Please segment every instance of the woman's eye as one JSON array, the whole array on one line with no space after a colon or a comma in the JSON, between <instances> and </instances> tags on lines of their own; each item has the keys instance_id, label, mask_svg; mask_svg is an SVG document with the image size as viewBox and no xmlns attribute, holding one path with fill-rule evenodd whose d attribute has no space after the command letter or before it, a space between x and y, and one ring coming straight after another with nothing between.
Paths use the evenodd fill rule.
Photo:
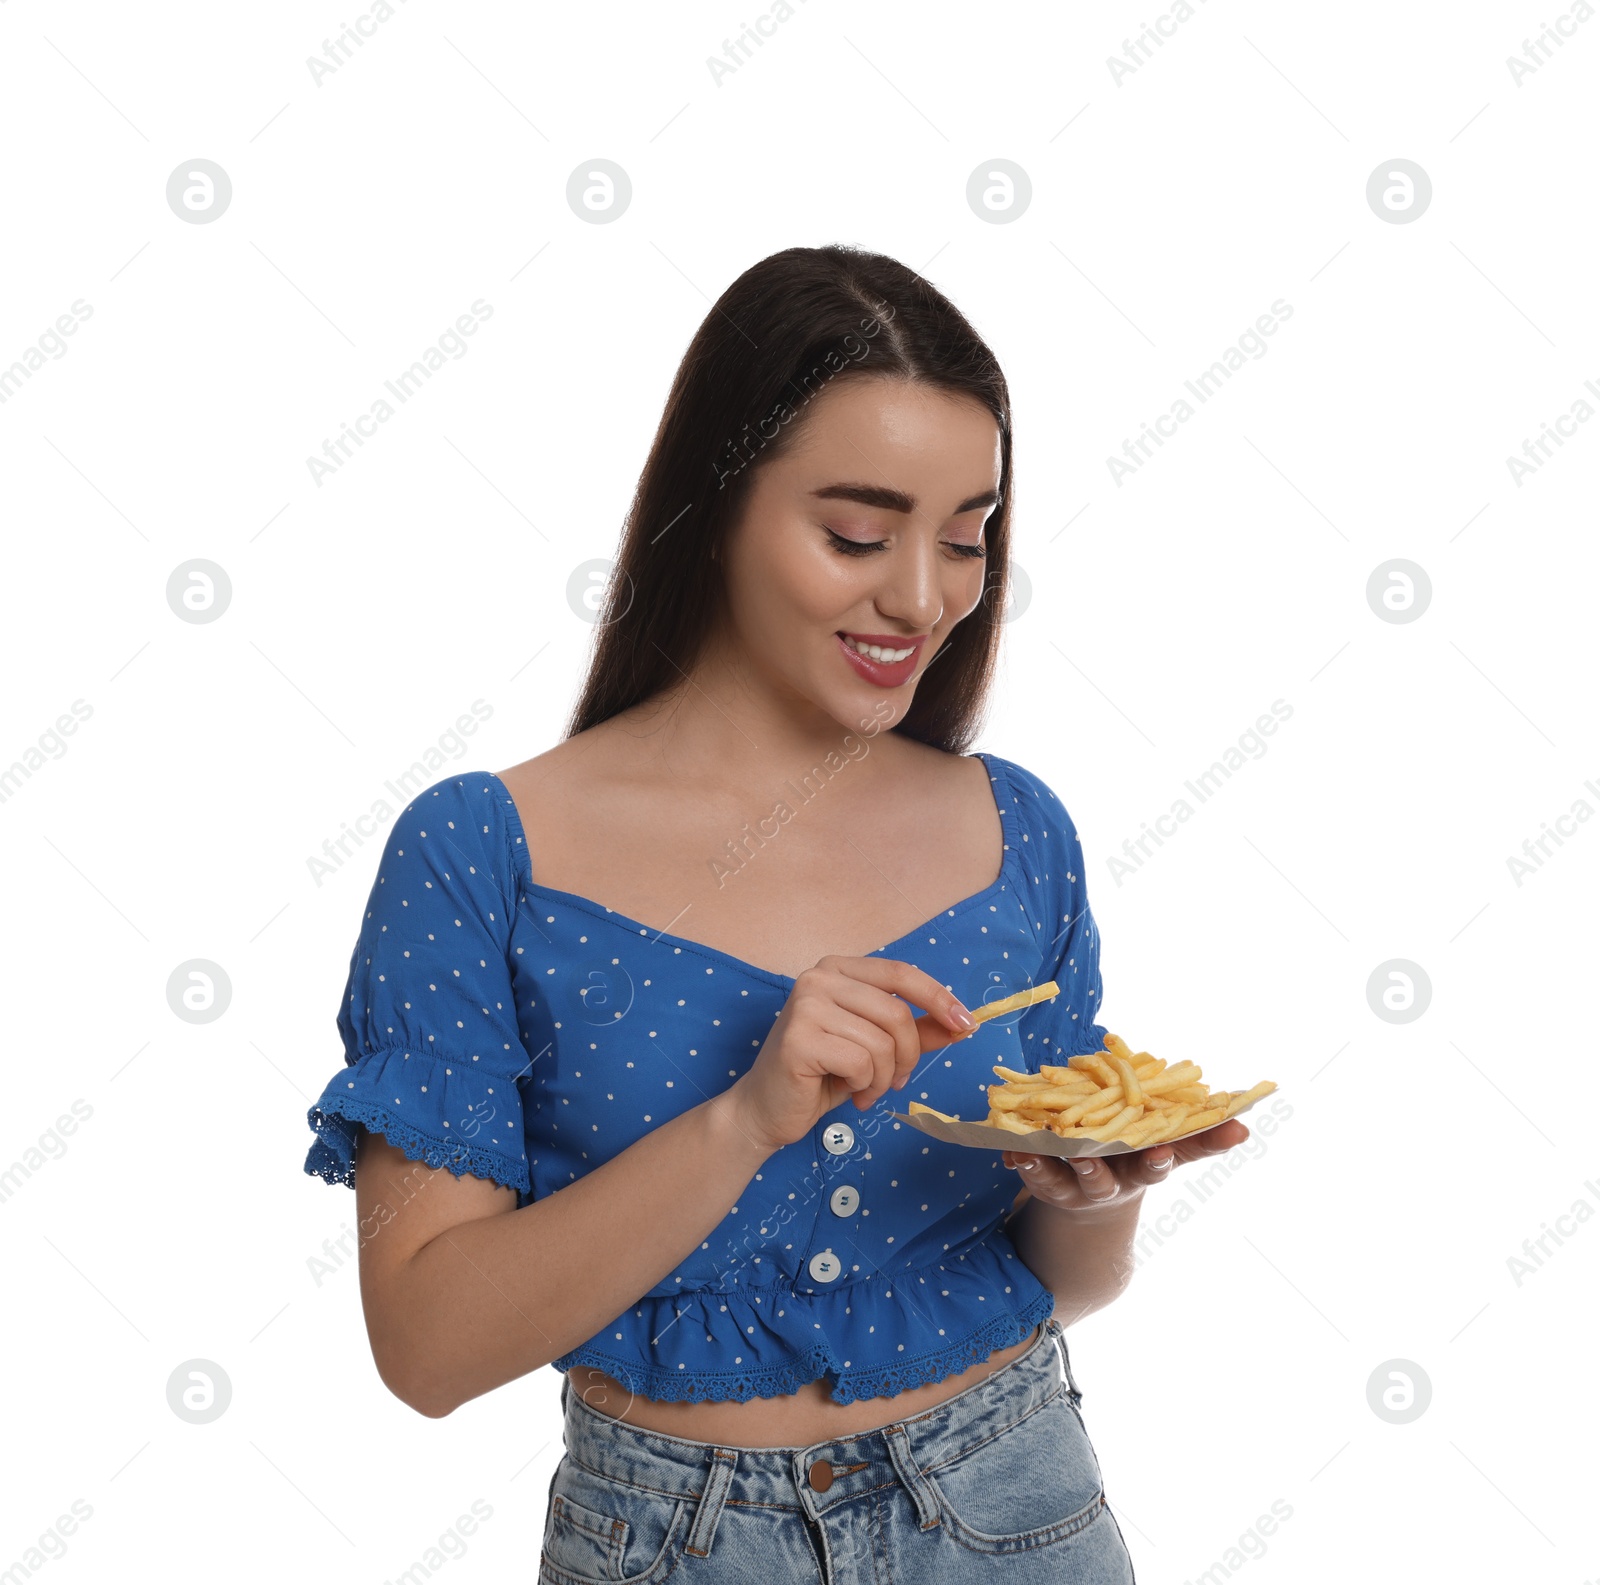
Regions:
<instances>
[{"instance_id":1,"label":"woman's eye","mask_svg":"<svg viewBox=\"0 0 1600 1585\"><path fill-rule=\"evenodd\" d=\"M828 535L833 548L843 554L860 556L869 554L887 548L887 542L863 542L850 539L838 534L824 525L825 531Z\"/></svg>"},{"instance_id":2,"label":"woman's eye","mask_svg":"<svg viewBox=\"0 0 1600 1585\"><path fill-rule=\"evenodd\" d=\"M864 542L850 539L837 533L824 525L825 532L829 535L831 547L842 554L857 556L869 555L888 548L888 541ZM983 544L963 544L951 542L942 542L959 556L970 558L986 557L987 547Z\"/></svg>"}]
</instances>

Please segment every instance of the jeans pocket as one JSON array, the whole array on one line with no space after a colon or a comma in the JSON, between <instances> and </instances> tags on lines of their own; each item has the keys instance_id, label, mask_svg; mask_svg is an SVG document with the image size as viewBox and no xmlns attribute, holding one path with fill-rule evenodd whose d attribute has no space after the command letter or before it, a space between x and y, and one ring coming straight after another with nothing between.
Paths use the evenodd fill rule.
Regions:
<instances>
[{"instance_id":1,"label":"jeans pocket","mask_svg":"<svg viewBox=\"0 0 1600 1585\"><path fill-rule=\"evenodd\" d=\"M1015 1423L947 1463L927 1470L952 1538L972 1551L997 1554L1025 1551L1069 1540L1094 1522L1105 1506L1100 1471L1079 1415L1064 1388Z\"/></svg>"},{"instance_id":2,"label":"jeans pocket","mask_svg":"<svg viewBox=\"0 0 1600 1585\"><path fill-rule=\"evenodd\" d=\"M578 1467L565 1455L553 1479L540 1558L539 1585L640 1585L663 1576L675 1566L688 1537L689 1501L600 1477Z\"/></svg>"}]
</instances>

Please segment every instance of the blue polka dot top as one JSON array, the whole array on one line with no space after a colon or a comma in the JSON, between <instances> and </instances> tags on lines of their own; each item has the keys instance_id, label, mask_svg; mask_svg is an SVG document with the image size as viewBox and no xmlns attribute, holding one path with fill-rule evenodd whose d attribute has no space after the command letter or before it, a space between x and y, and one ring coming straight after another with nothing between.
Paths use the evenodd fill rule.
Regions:
<instances>
[{"instance_id":1,"label":"blue polka dot top","mask_svg":"<svg viewBox=\"0 0 1600 1585\"><path fill-rule=\"evenodd\" d=\"M995 1152L936 1141L892 1116L911 1098L972 1120L985 1118L994 1063L1028 1071L1103 1047L1097 931L1088 907L1079 838L1064 806L1044 782L1010 760L983 753L1005 837L1002 869L993 883L871 954L913 962L973 1007L1053 978L1059 997L987 1022L963 1042L925 1055L908 1085L860 1112L847 1097L803 1138L769 1155L722 1221L677 1269L553 1367L596 1366L646 1397L683 1402L787 1395L821 1377L841 1404L947 1378L1026 1336L1053 1311L1052 1295L1023 1263L1003 1227L1021 1182ZM506 785L490 771L447 777L424 790L394 822L370 893L337 1020L345 1060L307 1116L315 1135L304 1171L353 1188L353 1152L360 1128L380 1134L409 1158L514 1188L519 1209L567 1187L677 1114L726 1089L751 1065L795 981L537 881L518 812Z\"/></svg>"}]
</instances>

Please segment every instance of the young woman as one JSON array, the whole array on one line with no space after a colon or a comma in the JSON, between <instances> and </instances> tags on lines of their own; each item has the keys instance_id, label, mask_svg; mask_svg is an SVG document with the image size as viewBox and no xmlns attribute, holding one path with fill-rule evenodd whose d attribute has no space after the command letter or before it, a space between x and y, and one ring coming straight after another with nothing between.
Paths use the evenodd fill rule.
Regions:
<instances>
[{"instance_id":1,"label":"young woman","mask_svg":"<svg viewBox=\"0 0 1600 1585\"><path fill-rule=\"evenodd\" d=\"M1183 1162L1248 1138L1242 1122L1110 1160L1073 1161L942 1144L894 1118L910 1099L981 1118L994 1062L1029 1069L1103 1046L1097 943L1076 829L1050 787L1011 759L969 753L996 658L1009 552L1013 429L1002 371L971 325L928 282L890 258L834 247L782 251L745 272L712 309L686 352L640 480L583 690L562 743L508 770L451 776L424 790L396 820L369 899L339 1018L346 1060L309 1116L317 1136L305 1168L358 1193L363 1304L378 1374L404 1402L433 1417L549 1363L562 1371L566 1450L552 1478L539 1579L548 1582L651 1581L966 1580L999 1555L1015 1580L1130 1581L1134 1577L1080 1412L1063 1329L1123 1291L1143 1189ZM967 1008L1052 978L1060 996L974 1029Z\"/></svg>"}]
</instances>

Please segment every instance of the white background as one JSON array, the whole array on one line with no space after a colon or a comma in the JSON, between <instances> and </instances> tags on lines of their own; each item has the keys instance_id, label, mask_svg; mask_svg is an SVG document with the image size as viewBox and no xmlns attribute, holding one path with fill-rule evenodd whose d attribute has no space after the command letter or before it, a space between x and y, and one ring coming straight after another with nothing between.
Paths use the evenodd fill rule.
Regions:
<instances>
[{"instance_id":1,"label":"white background","mask_svg":"<svg viewBox=\"0 0 1600 1585\"><path fill-rule=\"evenodd\" d=\"M990 341L1009 377L1017 416L1015 555L1029 582L982 747L1021 761L1058 789L1079 828L1104 947L1105 1023L1223 1087L1273 1077L1293 1114L1145 1261L1122 1300L1068 1332L1086 1415L1142 1585L1197 1580L1280 1498L1293 1512L1241 1571L1249 1580L1600 1578L1592 1493L1597 1217L1516 1279L1507 1261L1578 1201L1600 1209L1592 1108L1595 822L1583 823L1518 885L1506 861L1600 781L1592 692L1596 423L1518 484L1505 460L1600 382L1594 303L1593 117L1600 23L1523 5L1289 8L1209 0L1120 85L1106 60L1167 7L804 3L720 86L705 63L761 3L545 8L407 0L320 86L307 68L353 4L77 6L0 4L1 369L82 299L93 315L0 406L6 585L0 766L24 759L78 699L93 711L0 801L9 1020L0 1166L33 1160L0 1199L8 1361L1 1569L78 1501L92 1510L47 1578L119 1578L132 1557L167 1579L395 1578L478 1500L492 1508L448 1578L532 1579L559 1440L558 1373L545 1369L430 1422L388 1394L370 1363L353 1262L317 1283L307 1263L354 1218L354 1195L305 1176L306 1108L341 1061L334 1016L383 832L318 885L307 862L478 699L493 711L455 765L499 769L555 743L593 636L564 593L574 567L610 555L676 363L712 299L755 260L788 245L857 242L924 270ZM425 389L320 486L305 463L480 297L494 314ZM1145 467L1118 484L1106 462L1280 298L1293 316ZM1278 698L1293 714L1252 761L1129 876L1108 864ZM594 157L622 165L634 198L614 224L583 224L565 202L568 175ZM225 1017L193 1026L168 1009L167 978L192 957L223 965L233 988ZM213 223L183 224L164 199L170 173L200 157L229 173L232 203ZM998 157L1028 172L1033 200L1011 224L985 224L964 199L969 174ZM1365 595L1373 570L1399 557L1427 570L1433 598L1415 622L1381 621ZM1395 158L1422 166L1434 195L1417 220L1386 224L1366 202L1368 176ZM229 1411L198 1427L167 1408L168 1377L201 1358L232 1383ZM167 579L193 558L226 570L232 604L206 625L173 614ZM1432 1002L1405 1025L1373 1014L1367 980L1391 958L1424 968ZM1393 1425L1369 1408L1368 1379L1393 1359L1426 1373L1428 1411ZM1573 36L1519 86L1506 61L1558 16ZM1198 1195L1191 1168L1147 1199L1146 1219ZM75 1102L92 1115L56 1146L39 1143Z\"/></svg>"}]
</instances>

